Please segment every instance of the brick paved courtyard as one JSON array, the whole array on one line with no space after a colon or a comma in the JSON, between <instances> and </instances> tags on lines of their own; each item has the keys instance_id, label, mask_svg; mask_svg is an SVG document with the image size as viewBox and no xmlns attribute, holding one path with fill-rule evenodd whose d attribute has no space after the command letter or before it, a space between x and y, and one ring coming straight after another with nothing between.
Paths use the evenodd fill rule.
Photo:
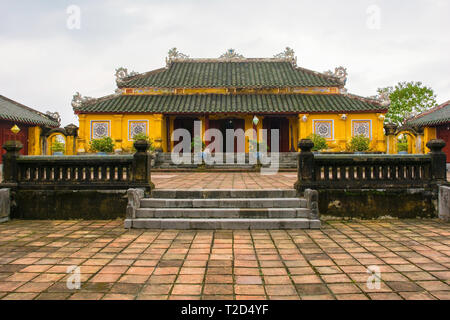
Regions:
<instances>
[{"instance_id":1,"label":"brick paved courtyard","mask_svg":"<svg viewBox=\"0 0 450 320\"><path fill-rule=\"evenodd\" d=\"M291 231L177 231L124 230L122 221L16 221L0 224L0 298L5 299L450 299L450 225L434 220L386 220L374 222L326 222L321 230ZM80 265L82 285L80 290L67 289L67 267ZM367 267L373 265L380 267L382 281L380 290L370 289L365 285L368 278Z\"/></svg>"},{"instance_id":2,"label":"brick paved courtyard","mask_svg":"<svg viewBox=\"0 0 450 320\"><path fill-rule=\"evenodd\" d=\"M157 188L170 189L281 189L292 188L297 179L297 172L282 172L272 175L262 175L258 172L170 172L156 172L152 174L152 181Z\"/></svg>"}]
</instances>

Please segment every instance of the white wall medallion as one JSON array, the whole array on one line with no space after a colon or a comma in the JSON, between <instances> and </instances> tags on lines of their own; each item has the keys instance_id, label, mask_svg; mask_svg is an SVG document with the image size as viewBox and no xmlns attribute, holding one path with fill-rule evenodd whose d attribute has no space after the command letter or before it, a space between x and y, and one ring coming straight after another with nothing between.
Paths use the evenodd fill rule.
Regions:
<instances>
[{"instance_id":1,"label":"white wall medallion","mask_svg":"<svg viewBox=\"0 0 450 320\"><path fill-rule=\"evenodd\" d=\"M314 133L323 137L327 139L333 139L333 121L331 120L314 120Z\"/></svg>"},{"instance_id":2,"label":"white wall medallion","mask_svg":"<svg viewBox=\"0 0 450 320\"><path fill-rule=\"evenodd\" d=\"M138 134L143 134L147 135L148 129L147 131L148 126L148 122L146 121L139 121L131 120L129 121L128 134L128 140L133 140L134 136Z\"/></svg>"},{"instance_id":3,"label":"white wall medallion","mask_svg":"<svg viewBox=\"0 0 450 320\"><path fill-rule=\"evenodd\" d=\"M99 139L110 136L109 135L109 129L110 124L109 121L92 121L91 124L91 139Z\"/></svg>"},{"instance_id":4,"label":"white wall medallion","mask_svg":"<svg viewBox=\"0 0 450 320\"><path fill-rule=\"evenodd\" d=\"M353 120L353 136L362 135L370 139L371 137L371 124L370 120Z\"/></svg>"}]
</instances>

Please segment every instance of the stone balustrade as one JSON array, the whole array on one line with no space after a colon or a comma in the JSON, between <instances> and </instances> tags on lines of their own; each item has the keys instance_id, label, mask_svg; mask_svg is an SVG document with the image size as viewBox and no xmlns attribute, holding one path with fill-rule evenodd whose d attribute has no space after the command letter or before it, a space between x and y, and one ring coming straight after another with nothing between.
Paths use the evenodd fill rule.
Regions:
<instances>
[{"instance_id":1,"label":"stone balustrade","mask_svg":"<svg viewBox=\"0 0 450 320\"><path fill-rule=\"evenodd\" d=\"M306 139L299 142L300 153L298 157L298 180L295 185L296 189L303 191L308 189L387 189L426 188L444 183L446 179L446 155L442 150L445 145L444 140L431 140L427 145L431 152L425 155L395 155L373 154L315 154L311 151L315 144L310 140Z\"/></svg>"},{"instance_id":2,"label":"stone balustrade","mask_svg":"<svg viewBox=\"0 0 450 320\"><path fill-rule=\"evenodd\" d=\"M145 141L136 141L134 145L137 152L133 155L91 155L69 156L20 156L19 152L23 147L19 141L8 141L3 147L7 152L3 156L4 169L3 184L10 185L23 189L32 189L53 190L107 189L112 190L116 189L139 188L150 189L154 186L151 182L151 156L147 151L150 145Z\"/></svg>"}]
</instances>

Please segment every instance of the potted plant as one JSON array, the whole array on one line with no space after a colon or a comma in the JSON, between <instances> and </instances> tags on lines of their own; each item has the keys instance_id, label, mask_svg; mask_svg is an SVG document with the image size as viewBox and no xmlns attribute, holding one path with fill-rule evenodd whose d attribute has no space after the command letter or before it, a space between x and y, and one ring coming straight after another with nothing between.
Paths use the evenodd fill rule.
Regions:
<instances>
[{"instance_id":1,"label":"potted plant","mask_svg":"<svg viewBox=\"0 0 450 320\"><path fill-rule=\"evenodd\" d=\"M154 166L155 164L156 152L154 144L152 139L149 138L146 134L142 133L138 133L133 136L133 142L140 141L138 140L143 140L147 142L149 145L149 150L148 150L152 157L151 160L151 165ZM136 150L133 145L132 150L134 152L136 152Z\"/></svg>"},{"instance_id":2,"label":"potted plant","mask_svg":"<svg viewBox=\"0 0 450 320\"><path fill-rule=\"evenodd\" d=\"M114 152L114 145L115 145L111 137L104 137L104 138L98 139L94 139L90 141L90 149L93 151L97 152L98 155L107 155L105 154L110 153Z\"/></svg>"},{"instance_id":3,"label":"potted plant","mask_svg":"<svg viewBox=\"0 0 450 320\"><path fill-rule=\"evenodd\" d=\"M205 156L205 154L204 150L206 146L206 145L204 141L202 141L201 137L195 136L191 143L191 148L192 152L194 152L198 150L200 150L202 151L198 153L198 155L202 160Z\"/></svg>"},{"instance_id":4,"label":"potted plant","mask_svg":"<svg viewBox=\"0 0 450 320\"><path fill-rule=\"evenodd\" d=\"M64 155L65 148L65 144L59 141L55 140L56 141L53 141L51 148L53 155Z\"/></svg>"},{"instance_id":5,"label":"potted plant","mask_svg":"<svg viewBox=\"0 0 450 320\"><path fill-rule=\"evenodd\" d=\"M356 154L361 154L370 150L370 139L366 137L363 135L355 135L357 136L353 136L351 140L350 139L349 149Z\"/></svg>"},{"instance_id":6,"label":"potted plant","mask_svg":"<svg viewBox=\"0 0 450 320\"><path fill-rule=\"evenodd\" d=\"M328 147L327 142L325 138L317 134L311 134L306 138L312 140L314 144L314 148L313 146L312 151L314 153L319 153L320 151L328 149Z\"/></svg>"}]
</instances>

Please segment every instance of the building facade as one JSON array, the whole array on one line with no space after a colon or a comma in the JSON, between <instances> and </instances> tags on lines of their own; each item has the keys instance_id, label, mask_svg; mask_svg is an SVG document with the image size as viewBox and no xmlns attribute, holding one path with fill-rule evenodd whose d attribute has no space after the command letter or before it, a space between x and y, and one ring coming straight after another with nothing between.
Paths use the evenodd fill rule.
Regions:
<instances>
[{"instance_id":1,"label":"building facade","mask_svg":"<svg viewBox=\"0 0 450 320\"><path fill-rule=\"evenodd\" d=\"M0 146L9 140L19 140L24 146L20 153L24 155L38 155L43 154L42 150L46 144L47 137L45 137L45 133L59 126L59 121L55 118L55 114L44 114L10 99L0 95ZM18 126L20 130L16 135L10 130L14 125ZM6 151L2 149L1 152L1 156ZM0 156L0 163L2 162L2 158Z\"/></svg>"},{"instance_id":2,"label":"building facade","mask_svg":"<svg viewBox=\"0 0 450 320\"><path fill-rule=\"evenodd\" d=\"M447 158L447 162L450 163L450 100L432 109L422 113L407 122L408 125L417 128L416 130L419 130L424 133L425 141L428 141L432 139L441 139L445 141L446 145L443 150L446 154Z\"/></svg>"},{"instance_id":3,"label":"building facade","mask_svg":"<svg viewBox=\"0 0 450 320\"><path fill-rule=\"evenodd\" d=\"M314 133L326 137L330 151L344 151L352 136L361 134L371 139L371 151L386 151L386 141L383 129L384 115L387 111L388 105L379 100L348 94L345 88L347 74L345 69L341 67L332 72L321 73L298 67L292 50L288 49L272 58L245 58L231 49L217 59L192 59L173 48L169 53L165 67L141 74L131 73L122 68L116 70L117 89L115 94L96 99L82 96L78 93L74 96L72 106L79 119L77 149L78 153L89 152L89 140L110 136L115 142L115 149L125 151L131 151L133 136L138 133L144 133L152 139L155 147L165 152L171 152L176 144L171 137L177 128L187 129L193 135L195 121L201 121L201 136L207 145L211 142L204 134L206 130L213 128L223 133L228 129L241 129L246 132L256 129L256 136L246 135L243 141L235 141L235 152L249 152L251 140L263 141L262 129L266 129L268 134L266 141L270 147L271 130L279 129L279 152L296 152L298 141Z\"/></svg>"}]
</instances>

